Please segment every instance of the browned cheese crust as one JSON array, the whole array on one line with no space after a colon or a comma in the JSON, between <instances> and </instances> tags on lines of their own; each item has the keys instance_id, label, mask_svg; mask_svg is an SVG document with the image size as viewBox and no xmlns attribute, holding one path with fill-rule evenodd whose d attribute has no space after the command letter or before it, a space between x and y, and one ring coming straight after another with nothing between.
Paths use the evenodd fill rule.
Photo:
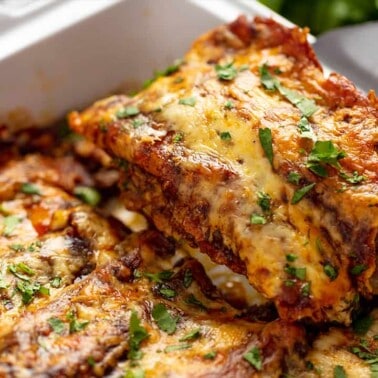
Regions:
<instances>
[{"instance_id":1,"label":"browned cheese crust","mask_svg":"<svg viewBox=\"0 0 378 378\"><path fill-rule=\"evenodd\" d=\"M70 114L70 125L76 131L86 136L113 156L131 162L122 183L125 204L130 208L140 209L166 234L185 240L211 256L213 260L247 275L251 284L275 303L282 319L310 318L315 321L334 320L348 324L357 293L370 297L378 288L375 282L378 218L377 100L373 91L367 96L360 93L350 81L335 73L326 78L306 38L306 31L298 28L288 29L271 20L257 18L252 23L241 17L234 22L211 31L198 39L184 58L184 63L173 74L159 78L149 87L132 98L116 96L100 101L81 113ZM261 204L261 195L269 195L269 209ZM268 160L272 146L272 165Z\"/></svg>"},{"instance_id":2,"label":"browned cheese crust","mask_svg":"<svg viewBox=\"0 0 378 378\"><path fill-rule=\"evenodd\" d=\"M279 320L268 323L263 321L249 322L222 299L198 262L190 258L177 261L174 244L155 231L123 237L122 230L63 190L72 190L76 184L91 183L91 179L82 167L71 158L52 159L36 155L30 155L22 160L13 160L0 169L0 296L0 377L34 378L59 377L174 377L278 377L287 370L289 365L297 365L305 349L305 339L302 327ZM244 358L252 349L255 354L255 366ZM165 317L171 328L167 330L157 321ZM159 305L161 315L153 315Z\"/></svg>"}]
</instances>

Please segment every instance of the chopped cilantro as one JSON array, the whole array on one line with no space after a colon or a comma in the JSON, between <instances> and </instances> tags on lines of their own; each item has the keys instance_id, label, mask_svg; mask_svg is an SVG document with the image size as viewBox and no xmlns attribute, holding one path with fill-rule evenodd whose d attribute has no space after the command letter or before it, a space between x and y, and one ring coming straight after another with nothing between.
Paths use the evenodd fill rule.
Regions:
<instances>
[{"instance_id":1,"label":"chopped cilantro","mask_svg":"<svg viewBox=\"0 0 378 378\"><path fill-rule=\"evenodd\" d=\"M290 171L287 177L287 181L294 184L298 185L300 181L301 177L301 176L298 172L292 171L291 173Z\"/></svg>"},{"instance_id":2,"label":"chopped cilantro","mask_svg":"<svg viewBox=\"0 0 378 378\"><path fill-rule=\"evenodd\" d=\"M176 84L182 83L184 80L184 78L182 77L176 77L173 82Z\"/></svg>"},{"instance_id":3,"label":"chopped cilantro","mask_svg":"<svg viewBox=\"0 0 378 378\"><path fill-rule=\"evenodd\" d=\"M317 107L313 100L309 99L297 92L284 87L282 85L278 85L277 89L278 89L281 94L289 101L298 108L305 117L309 117L314 113L315 113L318 108Z\"/></svg>"},{"instance_id":4,"label":"chopped cilantro","mask_svg":"<svg viewBox=\"0 0 378 378\"><path fill-rule=\"evenodd\" d=\"M132 311L130 319L129 330L129 347L130 349L128 354L128 358L132 360L137 360L141 359L143 355L140 350L140 344L149 337L149 335L145 328L140 324L140 320L136 311Z\"/></svg>"},{"instance_id":5,"label":"chopped cilantro","mask_svg":"<svg viewBox=\"0 0 378 378\"><path fill-rule=\"evenodd\" d=\"M11 235L17 226L22 220L23 219L19 216L15 215L9 215L3 218L3 230L2 232L3 236L7 237L11 236Z\"/></svg>"},{"instance_id":6,"label":"chopped cilantro","mask_svg":"<svg viewBox=\"0 0 378 378\"><path fill-rule=\"evenodd\" d=\"M261 209L266 212L270 210L271 204L271 197L266 193L261 191L257 193L258 200L257 202Z\"/></svg>"},{"instance_id":7,"label":"chopped cilantro","mask_svg":"<svg viewBox=\"0 0 378 378\"><path fill-rule=\"evenodd\" d=\"M137 128L144 124L144 121L141 119L135 119L133 120L132 121L132 125L135 130Z\"/></svg>"},{"instance_id":8,"label":"chopped cilantro","mask_svg":"<svg viewBox=\"0 0 378 378\"><path fill-rule=\"evenodd\" d=\"M364 182L365 178L363 175L359 175L357 171L354 171L352 175L353 176L350 176L346 173L342 171L340 171L339 174L344 180L351 184L355 185L360 184L363 180Z\"/></svg>"},{"instance_id":9,"label":"chopped cilantro","mask_svg":"<svg viewBox=\"0 0 378 378\"><path fill-rule=\"evenodd\" d=\"M45 295L49 295L49 290L37 282L33 283L31 283L27 281L18 281L16 285L17 290L21 292L22 300L23 304L30 304L33 299L35 294L39 292L40 294Z\"/></svg>"},{"instance_id":10,"label":"chopped cilantro","mask_svg":"<svg viewBox=\"0 0 378 378\"><path fill-rule=\"evenodd\" d=\"M89 356L87 359L87 362L90 367L94 367L96 364L96 362L93 356Z\"/></svg>"},{"instance_id":11,"label":"chopped cilantro","mask_svg":"<svg viewBox=\"0 0 378 378\"><path fill-rule=\"evenodd\" d=\"M373 323L373 318L369 315L361 317L360 317L354 320L353 323L353 329L356 334L361 335L365 335L371 327Z\"/></svg>"},{"instance_id":12,"label":"chopped cilantro","mask_svg":"<svg viewBox=\"0 0 378 378\"><path fill-rule=\"evenodd\" d=\"M263 86L266 90L272 90L270 91L276 90L279 85L279 81L275 78L269 73L269 68L267 64L263 64L259 69L260 76L260 80Z\"/></svg>"},{"instance_id":13,"label":"chopped cilantro","mask_svg":"<svg viewBox=\"0 0 378 378\"><path fill-rule=\"evenodd\" d=\"M309 155L307 164L308 168L316 174L322 177L326 177L328 175L326 169L320 164L327 164L332 166L338 169L340 168L339 160L346 156L345 152L337 149L331 141L317 141L314 146Z\"/></svg>"},{"instance_id":14,"label":"chopped cilantro","mask_svg":"<svg viewBox=\"0 0 378 378\"><path fill-rule=\"evenodd\" d=\"M169 299L173 298L177 296L177 292L174 290L170 288L165 287L161 287L160 289L159 287L159 293L164 297L168 299Z\"/></svg>"},{"instance_id":15,"label":"chopped cilantro","mask_svg":"<svg viewBox=\"0 0 378 378\"><path fill-rule=\"evenodd\" d=\"M73 311L71 311L67 313L66 317L69 322L69 330L70 334L75 333L81 331L88 326L89 322L90 321L85 321L79 322L76 317Z\"/></svg>"},{"instance_id":16,"label":"chopped cilantro","mask_svg":"<svg viewBox=\"0 0 378 378\"><path fill-rule=\"evenodd\" d=\"M179 339L180 343L182 341L186 341L198 339L201 335L201 330L200 328L196 328Z\"/></svg>"},{"instance_id":17,"label":"chopped cilantro","mask_svg":"<svg viewBox=\"0 0 378 378\"><path fill-rule=\"evenodd\" d=\"M345 370L343 366L339 365L336 365L334 368L333 378L347 378L347 375Z\"/></svg>"},{"instance_id":18,"label":"chopped cilantro","mask_svg":"<svg viewBox=\"0 0 378 378\"><path fill-rule=\"evenodd\" d=\"M291 204L296 204L301 201L306 194L312 190L315 185L315 183L312 183L299 189L295 191L291 201Z\"/></svg>"},{"instance_id":19,"label":"chopped cilantro","mask_svg":"<svg viewBox=\"0 0 378 378\"><path fill-rule=\"evenodd\" d=\"M233 62L231 62L224 65L219 65L218 63L215 67L216 72L219 79L222 80L228 81L232 80L236 77L238 72L236 68L234 67Z\"/></svg>"},{"instance_id":20,"label":"chopped cilantro","mask_svg":"<svg viewBox=\"0 0 378 378\"><path fill-rule=\"evenodd\" d=\"M54 317L52 317L47 320L47 321L50 326L55 333L57 334L61 334L64 332L65 326L63 321L58 318Z\"/></svg>"},{"instance_id":21,"label":"chopped cilantro","mask_svg":"<svg viewBox=\"0 0 378 378\"><path fill-rule=\"evenodd\" d=\"M290 253L286 255L286 260L289 262L294 262L298 257L298 256L292 253Z\"/></svg>"},{"instance_id":22,"label":"chopped cilantro","mask_svg":"<svg viewBox=\"0 0 378 378\"><path fill-rule=\"evenodd\" d=\"M192 282L193 282L193 278L192 271L190 269L186 269L184 273L183 284L185 288L189 288Z\"/></svg>"},{"instance_id":23,"label":"chopped cilantro","mask_svg":"<svg viewBox=\"0 0 378 378\"><path fill-rule=\"evenodd\" d=\"M326 263L323 267L324 273L329 277L331 281L334 281L338 276L338 272L336 268L330 264L328 263Z\"/></svg>"},{"instance_id":24,"label":"chopped cilantro","mask_svg":"<svg viewBox=\"0 0 378 378\"><path fill-rule=\"evenodd\" d=\"M314 132L307 118L308 117L302 116L297 126L302 137L305 138L315 141L316 139Z\"/></svg>"},{"instance_id":25,"label":"chopped cilantro","mask_svg":"<svg viewBox=\"0 0 378 378\"><path fill-rule=\"evenodd\" d=\"M231 101L229 100L225 102L224 107L225 109L232 110L230 109L234 108L234 103Z\"/></svg>"},{"instance_id":26,"label":"chopped cilantro","mask_svg":"<svg viewBox=\"0 0 378 378\"><path fill-rule=\"evenodd\" d=\"M306 282L302 285L301 290L301 295L305 297L308 297L310 294L311 288L311 284L310 282Z\"/></svg>"},{"instance_id":27,"label":"chopped cilantro","mask_svg":"<svg viewBox=\"0 0 378 378\"><path fill-rule=\"evenodd\" d=\"M273 164L273 152L272 137L271 130L268 128L260 128L259 131L259 138L260 142L265 154L271 164L272 166Z\"/></svg>"},{"instance_id":28,"label":"chopped cilantro","mask_svg":"<svg viewBox=\"0 0 378 378\"><path fill-rule=\"evenodd\" d=\"M40 190L35 184L31 183L23 183L21 186L20 191L25 194L32 194L39 195L41 194Z\"/></svg>"},{"instance_id":29,"label":"chopped cilantro","mask_svg":"<svg viewBox=\"0 0 378 378\"><path fill-rule=\"evenodd\" d=\"M123 374L122 378L144 378L145 376L144 370L140 368L135 368L131 370L131 369L126 370L124 376Z\"/></svg>"},{"instance_id":30,"label":"chopped cilantro","mask_svg":"<svg viewBox=\"0 0 378 378\"><path fill-rule=\"evenodd\" d=\"M183 343L175 345L170 345L165 348L164 351L165 353L169 353L170 352L183 350L191 348L192 345L189 343Z\"/></svg>"},{"instance_id":31,"label":"chopped cilantro","mask_svg":"<svg viewBox=\"0 0 378 378\"><path fill-rule=\"evenodd\" d=\"M140 111L137 107L133 106L128 106L124 108L117 111L116 115L118 119L120 119L132 117L139 114L140 112Z\"/></svg>"},{"instance_id":32,"label":"chopped cilantro","mask_svg":"<svg viewBox=\"0 0 378 378\"><path fill-rule=\"evenodd\" d=\"M84 186L79 186L75 187L74 192L75 196L79 198L84 202L91 206L95 206L100 202L101 198L101 196L99 192L95 189L90 187Z\"/></svg>"},{"instance_id":33,"label":"chopped cilantro","mask_svg":"<svg viewBox=\"0 0 378 378\"><path fill-rule=\"evenodd\" d=\"M293 280L286 280L285 279L284 284L286 287L291 287L295 285L295 281Z\"/></svg>"},{"instance_id":34,"label":"chopped cilantro","mask_svg":"<svg viewBox=\"0 0 378 378\"><path fill-rule=\"evenodd\" d=\"M173 317L168 311L165 305L161 303L160 303L156 305L155 305L152 310L152 316L159 328L168 334L173 334L176 330L177 322L179 321L179 317Z\"/></svg>"},{"instance_id":35,"label":"chopped cilantro","mask_svg":"<svg viewBox=\"0 0 378 378\"><path fill-rule=\"evenodd\" d=\"M260 371L262 368L262 360L260 351L258 347L253 347L252 349L243 355L243 358L251 364L256 370Z\"/></svg>"},{"instance_id":36,"label":"chopped cilantro","mask_svg":"<svg viewBox=\"0 0 378 378\"><path fill-rule=\"evenodd\" d=\"M261 215L254 213L253 213L250 218L250 223L256 225L262 225L267 223L267 222L266 218L262 215Z\"/></svg>"},{"instance_id":37,"label":"chopped cilantro","mask_svg":"<svg viewBox=\"0 0 378 378\"><path fill-rule=\"evenodd\" d=\"M194 97L187 97L189 98L184 98L179 100L179 104L185 105L189 106L194 107L196 103L196 98Z\"/></svg>"},{"instance_id":38,"label":"chopped cilantro","mask_svg":"<svg viewBox=\"0 0 378 378\"><path fill-rule=\"evenodd\" d=\"M363 264L358 264L360 265L355 265L352 269L351 267L350 273L353 275L359 275L367 269L367 266Z\"/></svg>"},{"instance_id":39,"label":"chopped cilantro","mask_svg":"<svg viewBox=\"0 0 378 378\"><path fill-rule=\"evenodd\" d=\"M206 311L207 309L207 307L192 294L188 294L190 295L186 298L185 302L190 305L197 307L202 310Z\"/></svg>"},{"instance_id":40,"label":"chopped cilantro","mask_svg":"<svg viewBox=\"0 0 378 378\"><path fill-rule=\"evenodd\" d=\"M150 273L146 272L142 273L143 276L148 278L150 281L158 283L169 280L173 275L174 274L173 271L167 270L163 270L163 271L156 273Z\"/></svg>"},{"instance_id":41,"label":"chopped cilantro","mask_svg":"<svg viewBox=\"0 0 378 378\"><path fill-rule=\"evenodd\" d=\"M177 143L183 140L184 136L183 132L177 132L173 137L172 139L173 143Z\"/></svg>"},{"instance_id":42,"label":"chopped cilantro","mask_svg":"<svg viewBox=\"0 0 378 378\"><path fill-rule=\"evenodd\" d=\"M291 266L287 264L284 269L284 271L290 275L295 277L301 280L305 280L306 276L306 268L299 268Z\"/></svg>"},{"instance_id":43,"label":"chopped cilantro","mask_svg":"<svg viewBox=\"0 0 378 378\"><path fill-rule=\"evenodd\" d=\"M211 351L209 352L204 355L203 356L204 359L210 359L212 360L216 358L217 354L217 352L215 351Z\"/></svg>"},{"instance_id":44,"label":"chopped cilantro","mask_svg":"<svg viewBox=\"0 0 378 378\"><path fill-rule=\"evenodd\" d=\"M231 134L229 134L231 133L227 131L225 132L221 132L220 135L221 140L226 141L230 141L232 138Z\"/></svg>"},{"instance_id":45,"label":"chopped cilantro","mask_svg":"<svg viewBox=\"0 0 378 378\"><path fill-rule=\"evenodd\" d=\"M59 288L61 285L62 278L60 277L53 277L50 281L50 286L54 288Z\"/></svg>"},{"instance_id":46,"label":"chopped cilantro","mask_svg":"<svg viewBox=\"0 0 378 378\"><path fill-rule=\"evenodd\" d=\"M173 64L169 66L165 69L160 71L156 71L151 79L146 80L143 84L143 89L145 89L148 87L155 81L160 77L169 76L178 71L183 63L183 59L176 59L173 63ZM175 81L176 82L177 78Z\"/></svg>"},{"instance_id":47,"label":"chopped cilantro","mask_svg":"<svg viewBox=\"0 0 378 378\"><path fill-rule=\"evenodd\" d=\"M13 244L9 245L9 248L17 252L21 252L25 250L25 247L21 244Z\"/></svg>"},{"instance_id":48,"label":"chopped cilantro","mask_svg":"<svg viewBox=\"0 0 378 378\"><path fill-rule=\"evenodd\" d=\"M21 262L22 263L15 264L11 264L8 266L8 270L14 275L20 279L25 281L29 281L29 276L33 276L35 273L32 269L25 264ZM26 275L22 274L25 273Z\"/></svg>"}]
</instances>

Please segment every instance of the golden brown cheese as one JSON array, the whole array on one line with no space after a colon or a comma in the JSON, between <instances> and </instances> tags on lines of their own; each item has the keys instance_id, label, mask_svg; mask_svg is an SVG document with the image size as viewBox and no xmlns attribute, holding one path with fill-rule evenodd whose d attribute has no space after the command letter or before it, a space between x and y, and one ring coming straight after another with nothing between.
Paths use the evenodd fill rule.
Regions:
<instances>
[{"instance_id":1,"label":"golden brown cheese","mask_svg":"<svg viewBox=\"0 0 378 378\"><path fill-rule=\"evenodd\" d=\"M133 234L124 240L119 226L100 216L96 212L62 189L62 168L69 161L71 180L65 180L66 189L72 190L74 185L91 181L83 167L71 158L50 158L37 155L30 155L22 159L12 161L0 168L0 296L0 377L109 377L132 376L159 377L163 376L202 377L211 375L229 377L278 377L287 370L287 365L297 363L306 348L303 327L277 320L268 322L259 315L260 309L243 315L225 302L207 277L201 265L191 258L177 260L174 244L155 231ZM153 314L160 305L160 315ZM133 324L132 315L137 319L137 325ZM254 322L247 320L257 318Z\"/></svg>"},{"instance_id":2,"label":"golden brown cheese","mask_svg":"<svg viewBox=\"0 0 378 378\"><path fill-rule=\"evenodd\" d=\"M375 282L378 217L377 101L373 92L367 97L357 91L351 82L336 73L326 79L306 38L306 32L297 28L288 29L271 20L257 19L251 23L242 17L233 23L218 28L199 38L184 58L184 62L174 74L161 78L134 97L115 96L96 103L84 112L70 114L70 127L89 138L112 155L132 163L126 171L121 185L127 207L144 211L161 231L178 238L182 238L210 255L213 260L248 276L250 283L266 297L275 301L281 317L285 319L311 318L315 321L332 320L349 323L357 292L369 296L378 289ZM326 142L334 149L334 165L321 162L322 178L309 169L309 157L315 148L314 141L302 135L298 126L302 118L309 124L317 141ZM271 166L260 140L260 131L270 129L274 157ZM280 81L268 91L261 79L261 70L265 68L267 76ZM270 210L265 212L259 204L259 192L270 196ZM294 194L313 183L314 187L297 203L292 203ZM298 108L298 98L317 107L304 118L305 110ZM288 183L288 175L295 173L299 177L296 183ZM295 99L289 102L287 94L289 90L295 91ZM228 65L232 72L226 71L222 76L218 71Z\"/></svg>"}]
</instances>

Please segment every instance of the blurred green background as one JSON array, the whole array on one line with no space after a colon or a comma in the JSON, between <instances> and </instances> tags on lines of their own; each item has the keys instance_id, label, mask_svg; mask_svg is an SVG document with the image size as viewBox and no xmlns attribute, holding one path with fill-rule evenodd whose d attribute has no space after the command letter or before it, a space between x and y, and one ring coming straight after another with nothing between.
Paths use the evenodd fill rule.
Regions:
<instances>
[{"instance_id":1,"label":"blurred green background","mask_svg":"<svg viewBox=\"0 0 378 378\"><path fill-rule=\"evenodd\" d=\"M262 3L266 5L298 25L310 27L311 33L316 35L324 32L330 29L340 26L359 23L371 20L378 20L378 0L258 0Z\"/></svg>"}]
</instances>

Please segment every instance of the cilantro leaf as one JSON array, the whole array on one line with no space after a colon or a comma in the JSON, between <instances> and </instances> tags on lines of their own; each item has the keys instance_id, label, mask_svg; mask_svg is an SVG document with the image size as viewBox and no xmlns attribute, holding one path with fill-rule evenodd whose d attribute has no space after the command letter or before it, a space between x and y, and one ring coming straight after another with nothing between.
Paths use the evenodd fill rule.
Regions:
<instances>
[{"instance_id":1,"label":"cilantro leaf","mask_svg":"<svg viewBox=\"0 0 378 378\"><path fill-rule=\"evenodd\" d=\"M189 288L191 284L193 281L193 275L191 270L190 269L186 269L184 273L183 284L185 288Z\"/></svg>"},{"instance_id":2,"label":"cilantro leaf","mask_svg":"<svg viewBox=\"0 0 378 378\"><path fill-rule=\"evenodd\" d=\"M120 119L132 117L139 114L140 112L140 111L137 107L133 106L128 106L126 107L121 109L117 111L116 115L118 119Z\"/></svg>"},{"instance_id":3,"label":"cilantro leaf","mask_svg":"<svg viewBox=\"0 0 378 378\"><path fill-rule=\"evenodd\" d=\"M183 350L191 348L193 346L189 343L183 343L175 345L170 345L165 348L164 351L165 353L169 353L170 352Z\"/></svg>"},{"instance_id":4,"label":"cilantro leaf","mask_svg":"<svg viewBox=\"0 0 378 378\"><path fill-rule=\"evenodd\" d=\"M268 90L273 91L277 89L279 85L280 85L278 80L272 76L269 72L269 68L267 64L263 64L263 65L259 67L260 79L261 83L266 90Z\"/></svg>"},{"instance_id":5,"label":"cilantro leaf","mask_svg":"<svg viewBox=\"0 0 378 378\"><path fill-rule=\"evenodd\" d=\"M282 85L278 85L277 89L278 89L281 94L289 101L298 108L305 117L309 117L314 113L315 113L318 108L314 102L313 100L309 99L297 92L284 87Z\"/></svg>"},{"instance_id":6,"label":"cilantro leaf","mask_svg":"<svg viewBox=\"0 0 378 378\"><path fill-rule=\"evenodd\" d=\"M218 63L215 67L216 72L219 79L222 80L228 81L232 80L236 77L238 72L236 68L233 66L233 62L223 65L219 65Z\"/></svg>"},{"instance_id":7,"label":"cilantro leaf","mask_svg":"<svg viewBox=\"0 0 378 378\"><path fill-rule=\"evenodd\" d=\"M330 264L328 263L327 263L323 266L323 270L325 274L329 277L331 281L334 281L338 276L338 272L336 268Z\"/></svg>"},{"instance_id":8,"label":"cilantro leaf","mask_svg":"<svg viewBox=\"0 0 378 378\"><path fill-rule=\"evenodd\" d=\"M65 327L64 323L61 319L54 317L52 317L47 320L48 323L51 327L53 331L57 334L62 334L64 331Z\"/></svg>"},{"instance_id":9,"label":"cilantro leaf","mask_svg":"<svg viewBox=\"0 0 378 378\"><path fill-rule=\"evenodd\" d=\"M180 337L179 341L183 341L194 340L200 337L201 335L201 329L199 328L197 328L192 331L188 333L181 338Z\"/></svg>"},{"instance_id":10,"label":"cilantro leaf","mask_svg":"<svg viewBox=\"0 0 378 378\"><path fill-rule=\"evenodd\" d=\"M149 335L145 328L141 325L140 320L136 311L132 311L130 319L129 330L129 347L130 349L128 354L128 358L132 360L138 360L142 358L143 354L139 351L141 343L149 337Z\"/></svg>"},{"instance_id":11,"label":"cilantro leaf","mask_svg":"<svg viewBox=\"0 0 378 378\"><path fill-rule=\"evenodd\" d=\"M190 305L197 307L202 310L207 311L207 307L192 294L188 294L190 295L186 298L185 302Z\"/></svg>"},{"instance_id":12,"label":"cilantro leaf","mask_svg":"<svg viewBox=\"0 0 378 378\"><path fill-rule=\"evenodd\" d=\"M3 230L2 232L3 236L7 237L11 236L11 235L17 226L22 220L23 219L19 216L15 215L9 215L3 218Z\"/></svg>"},{"instance_id":13,"label":"cilantro leaf","mask_svg":"<svg viewBox=\"0 0 378 378\"><path fill-rule=\"evenodd\" d=\"M334 368L334 372L333 377L336 378L347 378L347 375L345 370L343 366L339 365L336 365Z\"/></svg>"},{"instance_id":14,"label":"cilantro leaf","mask_svg":"<svg viewBox=\"0 0 378 378\"><path fill-rule=\"evenodd\" d=\"M155 305L152 310L152 316L153 318L156 322L159 328L168 334L173 334L176 330L177 323L179 319L179 317L174 317L168 312L166 307L164 304L160 303L156 305Z\"/></svg>"},{"instance_id":15,"label":"cilantro leaf","mask_svg":"<svg viewBox=\"0 0 378 378\"><path fill-rule=\"evenodd\" d=\"M184 98L179 100L179 104L185 105L189 106L194 107L196 103L196 98L194 97L187 97L189 98Z\"/></svg>"},{"instance_id":16,"label":"cilantro leaf","mask_svg":"<svg viewBox=\"0 0 378 378\"><path fill-rule=\"evenodd\" d=\"M76 186L74 190L74 195L79 198L84 202L91 206L96 206L101 200L101 196L99 192L95 189L90 187L84 186Z\"/></svg>"},{"instance_id":17,"label":"cilantro leaf","mask_svg":"<svg viewBox=\"0 0 378 378\"><path fill-rule=\"evenodd\" d=\"M300 181L301 177L301 176L298 172L292 171L291 173L290 171L287 177L287 180L290 184L291 183L298 185Z\"/></svg>"},{"instance_id":18,"label":"cilantro leaf","mask_svg":"<svg viewBox=\"0 0 378 378\"><path fill-rule=\"evenodd\" d=\"M41 194L40 190L35 184L31 183L23 183L21 186L20 191L25 194L34 194L39 195Z\"/></svg>"},{"instance_id":19,"label":"cilantro leaf","mask_svg":"<svg viewBox=\"0 0 378 378\"><path fill-rule=\"evenodd\" d=\"M285 272L292 276L297 278L301 280L305 280L306 276L306 268L299 268L291 266L287 264L284 269Z\"/></svg>"},{"instance_id":20,"label":"cilantro leaf","mask_svg":"<svg viewBox=\"0 0 378 378\"><path fill-rule=\"evenodd\" d=\"M351 274L354 275L359 275L367 269L367 266L363 264L359 264L352 267L352 269L350 271Z\"/></svg>"},{"instance_id":21,"label":"cilantro leaf","mask_svg":"<svg viewBox=\"0 0 378 378\"><path fill-rule=\"evenodd\" d=\"M257 193L258 200L257 202L261 209L266 212L270 210L271 204L271 197L266 193L261 191Z\"/></svg>"},{"instance_id":22,"label":"cilantro leaf","mask_svg":"<svg viewBox=\"0 0 378 378\"><path fill-rule=\"evenodd\" d=\"M346 173L342 171L340 171L339 174L344 180L351 184L355 185L360 183L366 179L363 175L359 175L357 171L354 171L352 175L353 176L351 176Z\"/></svg>"},{"instance_id":23,"label":"cilantro leaf","mask_svg":"<svg viewBox=\"0 0 378 378\"><path fill-rule=\"evenodd\" d=\"M217 352L215 351L211 351L209 352L204 355L203 356L204 359L208 359L212 360L216 358L217 354Z\"/></svg>"},{"instance_id":24,"label":"cilantro leaf","mask_svg":"<svg viewBox=\"0 0 378 378\"><path fill-rule=\"evenodd\" d=\"M150 281L158 283L169 280L173 275L174 274L173 271L167 270L163 270L163 271L156 273L143 272L143 276L148 278Z\"/></svg>"},{"instance_id":25,"label":"cilantro leaf","mask_svg":"<svg viewBox=\"0 0 378 378\"><path fill-rule=\"evenodd\" d=\"M296 204L301 201L306 194L312 190L315 185L315 183L313 183L299 189L295 191L291 201L291 204Z\"/></svg>"},{"instance_id":26,"label":"cilantro leaf","mask_svg":"<svg viewBox=\"0 0 378 378\"><path fill-rule=\"evenodd\" d=\"M70 334L75 333L81 331L86 327L88 326L89 322L90 321L81 321L83 322L78 321L73 311L70 311L66 316L67 320L69 320L69 332Z\"/></svg>"},{"instance_id":27,"label":"cilantro leaf","mask_svg":"<svg viewBox=\"0 0 378 378\"><path fill-rule=\"evenodd\" d=\"M231 132L225 131L227 132L221 132L220 135L221 140L226 141L231 141L232 137L230 133Z\"/></svg>"},{"instance_id":28,"label":"cilantro leaf","mask_svg":"<svg viewBox=\"0 0 378 378\"><path fill-rule=\"evenodd\" d=\"M339 160L346 156L345 152L337 149L331 141L317 141L312 149L308 158L308 163L321 163L328 164L336 168L340 169Z\"/></svg>"},{"instance_id":29,"label":"cilantro leaf","mask_svg":"<svg viewBox=\"0 0 378 378\"><path fill-rule=\"evenodd\" d=\"M252 349L243 355L243 358L251 364L256 370L260 371L262 368L262 360L260 351L258 347L253 347Z\"/></svg>"},{"instance_id":30,"label":"cilantro leaf","mask_svg":"<svg viewBox=\"0 0 378 378\"><path fill-rule=\"evenodd\" d=\"M253 213L250 218L250 223L256 225L262 225L267 223L267 222L266 218L262 215L261 215L254 213Z\"/></svg>"},{"instance_id":31,"label":"cilantro leaf","mask_svg":"<svg viewBox=\"0 0 378 378\"><path fill-rule=\"evenodd\" d=\"M316 137L313 130L311 125L309 122L307 117L303 116L302 116L297 126L302 137L305 138L310 139L314 141L316 140Z\"/></svg>"},{"instance_id":32,"label":"cilantro leaf","mask_svg":"<svg viewBox=\"0 0 378 378\"><path fill-rule=\"evenodd\" d=\"M271 130L268 128L260 128L259 131L259 139L262 147L266 156L271 164L272 166L273 164L273 154L272 135Z\"/></svg>"}]
</instances>

